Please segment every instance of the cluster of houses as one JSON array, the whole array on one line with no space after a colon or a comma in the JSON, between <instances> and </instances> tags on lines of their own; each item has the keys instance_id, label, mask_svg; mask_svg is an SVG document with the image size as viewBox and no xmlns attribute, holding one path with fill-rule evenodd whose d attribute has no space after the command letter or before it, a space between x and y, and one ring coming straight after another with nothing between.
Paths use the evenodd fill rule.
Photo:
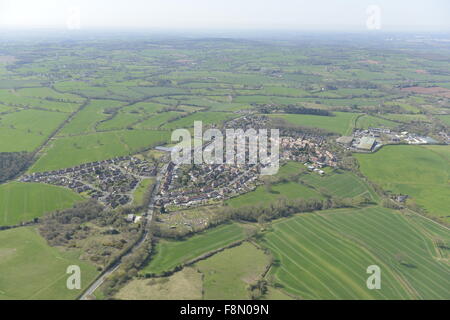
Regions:
<instances>
[{"instance_id":1,"label":"cluster of houses","mask_svg":"<svg viewBox=\"0 0 450 320\"><path fill-rule=\"evenodd\" d=\"M88 195L113 208L129 203L132 199L132 194L142 179L153 175L157 172L155 166L147 161L135 157L125 156L106 160L82 164L74 167L53 171L34 173L20 177L18 181L25 182L32 182L45 183L69 188L78 193L83 193Z\"/></svg>"},{"instance_id":2,"label":"cluster of houses","mask_svg":"<svg viewBox=\"0 0 450 320\"><path fill-rule=\"evenodd\" d=\"M337 167L337 158L331 151L327 150L323 139L318 137L305 135L305 136L297 138L291 137L281 137L280 146L282 149L281 155L283 160L290 160L300 162L306 162L312 169L321 168L326 166Z\"/></svg>"},{"instance_id":3,"label":"cluster of houses","mask_svg":"<svg viewBox=\"0 0 450 320\"><path fill-rule=\"evenodd\" d=\"M163 179L162 186L155 202L156 205L161 206L175 205L176 206L193 206L205 204L212 200L223 200L235 195L245 193L254 189L257 178L260 168L254 164L242 164L238 165L220 164L185 165L176 167L175 165L169 163L167 172Z\"/></svg>"}]
</instances>

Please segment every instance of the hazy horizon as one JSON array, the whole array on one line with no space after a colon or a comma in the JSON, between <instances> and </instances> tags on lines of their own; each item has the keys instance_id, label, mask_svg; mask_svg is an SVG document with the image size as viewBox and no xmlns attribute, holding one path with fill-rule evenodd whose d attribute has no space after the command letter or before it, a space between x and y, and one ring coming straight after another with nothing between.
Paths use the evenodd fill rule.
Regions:
<instances>
[{"instance_id":1,"label":"hazy horizon","mask_svg":"<svg viewBox=\"0 0 450 320\"><path fill-rule=\"evenodd\" d=\"M265 0L261 1L251 0L244 1L232 0L225 1L203 0L184 1L180 0L153 0L149 1L139 0L117 1L95 0L43 0L38 2L29 0L0 0L0 30L42 29L103 30L167 30L171 31L202 30L216 31L227 30L237 30L312 31L350 31L355 32L368 30L412 32L416 31L445 32L450 30L450 2L445 0L413 1L402 0L396 1L346 0L342 1L318 0L314 2L299 0Z\"/></svg>"}]
</instances>

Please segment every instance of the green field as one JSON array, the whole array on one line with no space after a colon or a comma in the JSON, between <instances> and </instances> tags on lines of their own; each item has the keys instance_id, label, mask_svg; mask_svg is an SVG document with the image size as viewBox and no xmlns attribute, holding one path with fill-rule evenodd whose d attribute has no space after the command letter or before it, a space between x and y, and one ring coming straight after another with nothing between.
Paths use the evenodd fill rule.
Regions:
<instances>
[{"instance_id":1,"label":"green field","mask_svg":"<svg viewBox=\"0 0 450 320\"><path fill-rule=\"evenodd\" d=\"M147 190L149 190L151 185L155 182L155 178L148 178L142 180L137 187L133 195L133 204L138 205L142 205L143 203L144 196Z\"/></svg>"},{"instance_id":2,"label":"green field","mask_svg":"<svg viewBox=\"0 0 450 320\"><path fill-rule=\"evenodd\" d=\"M128 155L140 151L140 149L154 145L156 143L167 141L169 132L161 131L133 130L126 130L122 131L114 131L85 135L57 138L44 152L45 154L36 162L30 170L32 172L55 170L75 166L83 163L102 160L119 156Z\"/></svg>"},{"instance_id":3,"label":"green field","mask_svg":"<svg viewBox=\"0 0 450 320\"><path fill-rule=\"evenodd\" d=\"M370 127L377 127L394 128L398 126L398 123L397 123L393 121L387 120L372 116L368 115L363 115L357 119L356 126L356 128L364 129L368 129Z\"/></svg>"},{"instance_id":4,"label":"green field","mask_svg":"<svg viewBox=\"0 0 450 320\"><path fill-rule=\"evenodd\" d=\"M32 151L41 145L47 138L68 116L68 114L59 112L53 112L29 109L10 113L0 116L0 152Z\"/></svg>"},{"instance_id":5,"label":"green field","mask_svg":"<svg viewBox=\"0 0 450 320\"><path fill-rule=\"evenodd\" d=\"M379 197L378 196L367 183L353 173L346 171L336 170L322 176L315 173L309 173L301 176L302 181L315 188L322 193L330 194L330 195L343 198L348 198L360 196L368 196L371 200L377 201Z\"/></svg>"},{"instance_id":6,"label":"green field","mask_svg":"<svg viewBox=\"0 0 450 320\"><path fill-rule=\"evenodd\" d=\"M142 271L142 273L152 273L159 274L163 272L168 271L183 263L198 257L206 253L226 246L234 242L245 238L245 233L243 228L238 225L233 223L217 227L206 231L200 234L191 237L183 241L175 241L161 240L156 247L156 253L152 258L149 263Z\"/></svg>"},{"instance_id":7,"label":"green field","mask_svg":"<svg viewBox=\"0 0 450 320\"><path fill-rule=\"evenodd\" d=\"M324 197L313 189L296 182L287 182L273 185L272 192L267 191L264 186L258 186L255 190L228 200L225 202L232 207L239 207L249 205L267 205L281 198L285 198L289 200L298 199L313 199L311 198L321 199Z\"/></svg>"},{"instance_id":8,"label":"green field","mask_svg":"<svg viewBox=\"0 0 450 320\"><path fill-rule=\"evenodd\" d=\"M309 127L313 127L320 128L325 130L343 135L347 135L350 134L355 125L356 117L357 119L358 114L354 113L344 112L333 112L336 116L322 116L299 114L281 114L271 115L271 116L284 119L289 122L295 125Z\"/></svg>"},{"instance_id":9,"label":"green field","mask_svg":"<svg viewBox=\"0 0 450 320\"><path fill-rule=\"evenodd\" d=\"M82 197L68 189L44 184L34 183L25 183L11 182L11 183L0 185L0 226L11 225L15 225L20 223L30 221L49 212L70 207L76 202L81 201Z\"/></svg>"},{"instance_id":10,"label":"green field","mask_svg":"<svg viewBox=\"0 0 450 320\"><path fill-rule=\"evenodd\" d=\"M78 265L81 270L81 281L82 289L86 288L90 283L99 274L94 266L78 259L80 253L76 251L64 251L47 245L45 240L40 236L35 228L31 227L22 227L13 229L0 231L0 300L9 299L74 299L80 294L82 290L68 290L66 286L66 281L69 276L66 272L68 266L73 265Z\"/></svg>"},{"instance_id":11,"label":"green field","mask_svg":"<svg viewBox=\"0 0 450 320\"><path fill-rule=\"evenodd\" d=\"M349 209L325 211L321 213L302 214L273 224L273 229L264 236L263 242L275 256L275 265L267 276L270 282L282 287L283 291L304 299L449 299L450 270L446 261L439 259L436 248L421 230L412 226L406 217L383 208L372 207L364 209ZM377 265L382 269L381 290L368 290L366 286L366 268L371 265ZM437 228L433 222L423 222L422 228L426 228L428 233L433 233L433 228ZM448 233L441 232L438 234L448 241ZM413 219L424 219L417 216Z\"/></svg>"},{"instance_id":12,"label":"green field","mask_svg":"<svg viewBox=\"0 0 450 320\"><path fill-rule=\"evenodd\" d=\"M162 128L169 129L186 128L190 128L194 126L194 121L202 121L203 125L215 124L219 124L224 121L235 117L233 114L224 112L196 112L180 119L166 124L162 126Z\"/></svg>"},{"instance_id":13,"label":"green field","mask_svg":"<svg viewBox=\"0 0 450 320\"><path fill-rule=\"evenodd\" d=\"M435 146L431 147L421 146L387 146L375 153L371 154L355 154L360 164L361 172L365 175L372 181L380 185L386 190L396 193L407 194L421 206L425 209L428 214L441 218L448 221L448 199L450 199L450 191L449 178L450 173L449 146Z\"/></svg>"},{"instance_id":14,"label":"green field","mask_svg":"<svg viewBox=\"0 0 450 320\"><path fill-rule=\"evenodd\" d=\"M225 250L213 256L199 262L194 265L204 275L203 286L204 293L203 298L207 300L222 299L228 300L249 299L249 296L247 288L249 284L255 283L263 273L270 260L269 256L249 242L245 242L239 246Z\"/></svg>"}]
</instances>

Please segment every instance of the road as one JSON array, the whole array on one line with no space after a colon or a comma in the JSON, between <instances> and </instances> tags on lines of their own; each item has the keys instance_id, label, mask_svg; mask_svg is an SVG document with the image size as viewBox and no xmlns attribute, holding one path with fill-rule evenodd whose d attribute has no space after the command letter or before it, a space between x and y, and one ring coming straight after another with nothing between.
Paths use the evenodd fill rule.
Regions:
<instances>
[{"instance_id":1,"label":"road","mask_svg":"<svg viewBox=\"0 0 450 320\"><path fill-rule=\"evenodd\" d=\"M153 217L154 205L155 197L158 193L160 187L160 183L162 179L167 171L167 164L162 167L160 173L159 171L156 178L155 185L149 203L147 211L147 215L143 225L144 231L142 235L133 246L126 252L123 255L118 261L107 269L103 271L101 275L97 279L97 280L90 285L79 298L81 300L86 300L93 295L96 290L104 283L106 279L118 269L119 269L122 263L122 259L127 256L131 254L141 246L148 237L152 219Z\"/></svg>"}]
</instances>

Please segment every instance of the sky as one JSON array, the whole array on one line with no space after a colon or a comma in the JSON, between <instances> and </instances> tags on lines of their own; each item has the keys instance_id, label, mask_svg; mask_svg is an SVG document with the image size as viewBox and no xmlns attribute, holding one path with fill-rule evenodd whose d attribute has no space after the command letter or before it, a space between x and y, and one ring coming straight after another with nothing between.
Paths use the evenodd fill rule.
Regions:
<instances>
[{"instance_id":1,"label":"sky","mask_svg":"<svg viewBox=\"0 0 450 320\"><path fill-rule=\"evenodd\" d=\"M450 31L450 1L446 0L240 0L63 0L0 0L0 29L31 28L100 29L209 29L241 29L256 30L260 29L287 30L356 30L415 31Z\"/></svg>"}]
</instances>

